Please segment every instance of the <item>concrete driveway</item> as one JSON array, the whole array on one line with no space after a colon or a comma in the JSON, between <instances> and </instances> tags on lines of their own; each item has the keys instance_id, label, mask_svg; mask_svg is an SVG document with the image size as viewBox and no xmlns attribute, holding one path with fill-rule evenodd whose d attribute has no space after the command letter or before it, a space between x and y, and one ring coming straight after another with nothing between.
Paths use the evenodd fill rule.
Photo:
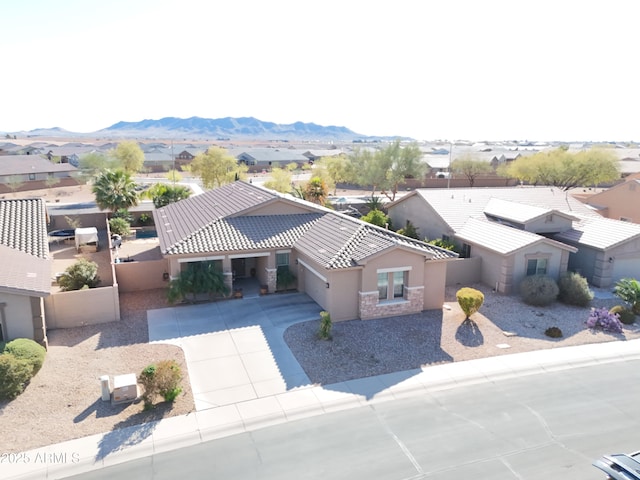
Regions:
<instances>
[{"instance_id":1,"label":"concrete driveway","mask_svg":"<svg viewBox=\"0 0 640 480\"><path fill-rule=\"evenodd\" d=\"M310 381L284 341L283 334L288 326L303 321L318 319L321 307L305 294L296 293L292 294L277 294L254 298L233 299L211 303L151 310L147 312L150 343L170 343L181 347L185 354L196 410L202 410L280 394L295 388L309 385Z\"/></svg>"}]
</instances>

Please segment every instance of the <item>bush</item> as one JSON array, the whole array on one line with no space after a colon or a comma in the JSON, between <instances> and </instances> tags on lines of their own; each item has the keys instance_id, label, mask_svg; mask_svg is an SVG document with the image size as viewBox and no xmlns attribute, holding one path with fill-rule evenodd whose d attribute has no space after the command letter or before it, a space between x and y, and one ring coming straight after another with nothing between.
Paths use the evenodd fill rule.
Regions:
<instances>
[{"instance_id":1,"label":"bush","mask_svg":"<svg viewBox=\"0 0 640 480\"><path fill-rule=\"evenodd\" d=\"M631 308L634 314L640 314L640 283L638 280L630 278L624 278L617 282L614 289L614 294L630 305Z\"/></svg>"},{"instance_id":2,"label":"bush","mask_svg":"<svg viewBox=\"0 0 640 480\"><path fill-rule=\"evenodd\" d=\"M560 338L564 335L563 334L560 328L556 327L550 327L545 330L545 335L551 338Z\"/></svg>"},{"instance_id":3,"label":"bush","mask_svg":"<svg viewBox=\"0 0 640 480\"><path fill-rule=\"evenodd\" d=\"M130 223L126 219L118 217L109 219L109 224L110 230L112 234L117 234L123 236L128 236L130 233Z\"/></svg>"},{"instance_id":4,"label":"bush","mask_svg":"<svg viewBox=\"0 0 640 480\"><path fill-rule=\"evenodd\" d=\"M583 307L588 306L594 296L593 292L590 289L586 278L577 273L571 272L566 272L560 279L558 283L559 291L558 299L563 303Z\"/></svg>"},{"instance_id":5,"label":"bush","mask_svg":"<svg viewBox=\"0 0 640 480\"><path fill-rule=\"evenodd\" d=\"M321 319L318 334L318 338L325 340L330 340L331 338L332 321L329 313L325 311L321 311L320 314Z\"/></svg>"},{"instance_id":6,"label":"bush","mask_svg":"<svg viewBox=\"0 0 640 480\"><path fill-rule=\"evenodd\" d=\"M64 274L59 278L58 282L62 291L66 291L79 290L87 288L96 288L100 282L98 275L97 277L98 267L97 263L82 258L67 268Z\"/></svg>"},{"instance_id":7,"label":"bush","mask_svg":"<svg viewBox=\"0 0 640 480\"><path fill-rule=\"evenodd\" d=\"M14 356L15 358L26 361L32 368L32 376L36 374L41 368L44 362L46 354L46 350L44 347L33 340L25 338L21 338L10 341L6 344L4 352Z\"/></svg>"},{"instance_id":8,"label":"bush","mask_svg":"<svg viewBox=\"0 0 640 480\"><path fill-rule=\"evenodd\" d=\"M180 384L182 377L180 366L173 360L163 360L156 364L152 364L144 368L138 380L144 387L143 398L145 409L149 409L153 407L153 403L157 395L161 395L166 402L173 402L182 391Z\"/></svg>"},{"instance_id":9,"label":"bush","mask_svg":"<svg viewBox=\"0 0 640 480\"><path fill-rule=\"evenodd\" d=\"M17 358L11 354L7 353L0 354L0 399L13 399L23 392L25 386L31 377L33 371L33 367L28 361Z\"/></svg>"},{"instance_id":10,"label":"bush","mask_svg":"<svg viewBox=\"0 0 640 480\"><path fill-rule=\"evenodd\" d=\"M380 210L376 209L372 209L368 214L360 218L361 220L374 225L385 228L391 229L391 221L385 213Z\"/></svg>"},{"instance_id":11,"label":"bush","mask_svg":"<svg viewBox=\"0 0 640 480\"><path fill-rule=\"evenodd\" d=\"M484 295L481 291L467 287L459 289L456 293L456 299L462 310L465 314L467 320L472 315L477 312L484 302Z\"/></svg>"},{"instance_id":12,"label":"bush","mask_svg":"<svg viewBox=\"0 0 640 480\"><path fill-rule=\"evenodd\" d=\"M520 283L520 293L525 303L535 306L546 306L552 304L557 298L559 293L559 289L557 284L553 278L543 275L531 275L533 276L528 276Z\"/></svg>"},{"instance_id":13,"label":"bush","mask_svg":"<svg viewBox=\"0 0 640 480\"><path fill-rule=\"evenodd\" d=\"M632 325L635 321L635 314L629 309L621 305L616 305L608 311L612 314L618 314L619 318L622 323L626 325Z\"/></svg>"},{"instance_id":14,"label":"bush","mask_svg":"<svg viewBox=\"0 0 640 480\"><path fill-rule=\"evenodd\" d=\"M623 329L622 324L617 313L611 313L605 308L592 308L589 317L586 322L587 328L600 328L604 331L614 333L622 333Z\"/></svg>"}]
</instances>

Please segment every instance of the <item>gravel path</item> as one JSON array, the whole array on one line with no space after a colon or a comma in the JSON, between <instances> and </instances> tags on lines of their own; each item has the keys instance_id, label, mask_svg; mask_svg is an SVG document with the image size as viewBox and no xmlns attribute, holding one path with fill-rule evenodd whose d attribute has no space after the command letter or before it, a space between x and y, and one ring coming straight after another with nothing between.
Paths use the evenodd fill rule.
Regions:
<instances>
[{"instance_id":1,"label":"gravel path","mask_svg":"<svg viewBox=\"0 0 640 480\"><path fill-rule=\"evenodd\" d=\"M289 327L285 333L285 340L312 382L325 385L353 379L439 364L528 351L619 340L640 338L640 329L637 325L625 326L623 334L613 334L586 328L584 323L591 308L572 307L557 303L549 307L531 307L512 297L497 295L483 285L472 285L486 295L481 311L471 316L471 321L464 321L464 315L455 301L456 288L447 288L445 308L441 311L429 311L413 315L374 320L338 322L333 325L331 341L319 341L316 336L320 321L305 322ZM609 307L620 303L619 299L610 298L591 302L594 307ZM563 333L563 338L553 339L546 336L543 331L552 326L559 327Z\"/></svg>"}]
</instances>

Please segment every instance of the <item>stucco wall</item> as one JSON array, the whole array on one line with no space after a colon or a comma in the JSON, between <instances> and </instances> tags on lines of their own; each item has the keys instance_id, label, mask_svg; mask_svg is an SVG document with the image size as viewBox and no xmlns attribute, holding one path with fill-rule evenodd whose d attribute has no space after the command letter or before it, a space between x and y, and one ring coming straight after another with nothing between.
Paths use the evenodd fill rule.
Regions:
<instances>
[{"instance_id":1,"label":"stucco wall","mask_svg":"<svg viewBox=\"0 0 640 480\"><path fill-rule=\"evenodd\" d=\"M168 273L168 262L165 258L160 260L151 260L140 262L126 262L114 264L116 277L118 286L120 292L131 292L162 288L168 287L168 279L163 278L164 273Z\"/></svg>"},{"instance_id":2,"label":"stucco wall","mask_svg":"<svg viewBox=\"0 0 640 480\"><path fill-rule=\"evenodd\" d=\"M18 338L34 338L33 319L32 307L30 297L21 295L16 295L4 293L0 293L0 303L5 303L4 310L5 332L7 336L7 340Z\"/></svg>"},{"instance_id":3,"label":"stucco wall","mask_svg":"<svg viewBox=\"0 0 640 480\"><path fill-rule=\"evenodd\" d=\"M572 220L570 219L554 213L551 221L547 221L546 215L526 224L525 229L527 231L541 234L544 233L550 233L566 231L572 228Z\"/></svg>"},{"instance_id":4,"label":"stucco wall","mask_svg":"<svg viewBox=\"0 0 640 480\"><path fill-rule=\"evenodd\" d=\"M458 258L450 260L446 262L447 271L446 276L446 285L458 285L462 286L469 285L473 283L480 282L482 265L482 257L474 257L472 258Z\"/></svg>"},{"instance_id":5,"label":"stucco wall","mask_svg":"<svg viewBox=\"0 0 640 480\"><path fill-rule=\"evenodd\" d=\"M45 298L45 315L48 329L67 328L104 323L120 320L118 289L117 285L110 287L103 287L84 290L57 293Z\"/></svg>"},{"instance_id":6,"label":"stucco wall","mask_svg":"<svg viewBox=\"0 0 640 480\"><path fill-rule=\"evenodd\" d=\"M618 220L625 218L635 223L640 223L640 208L637 206L640 205L640 183L633 181L628 181L601 193L587 198L586 203L596 206L607 206L606 217Z\"/></svg>"},{"instance_id":7,"label":"stucco wall","mask_svg":"<svg viewBox=\"0 0 640 480\"><path fill-rule=\"evenodd\" d=\"M411 221L414 226L418 228L418 232L420 239L428 238L429 240L441 238L443 234L452 236L453 232L448 226L433 210L418 194L414 194L398 203L398 204L389 208L389 213L393 226L396 230L405 226L407 219Z\"/></svg>"},{"instance_id":8,"label":"stucco wall","mask_svg":"<svg viewBox=\"0 0 640 480\"><path fill-rule=\"evenodd\" d=\"M424 265L424 295L423 310L441 309L445 299L445 289L448 261L427 261Z\"/></svg>"}]
</instances>

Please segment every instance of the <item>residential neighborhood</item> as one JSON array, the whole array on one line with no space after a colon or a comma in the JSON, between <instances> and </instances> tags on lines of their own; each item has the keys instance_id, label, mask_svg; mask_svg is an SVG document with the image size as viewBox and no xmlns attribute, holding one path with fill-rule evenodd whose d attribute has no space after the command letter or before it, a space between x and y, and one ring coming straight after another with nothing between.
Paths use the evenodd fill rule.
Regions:
<instances>
[{"instance_id":1,"label":"residential neighborhood","mask_svg":"<svg viewBox=\"0 0 640 480\"><path fill-rule=\"evenodd\" d=\"M156 141L137 144L144 154L143 170L132 184L140 191L161 182L166 172L177 171L187 177L177 181L191 192L188 198L158 206L142 197L128 211L127 234L114 234L113 212L97 208L95 195L82 172L84 155L100 152L108 156L118 142L89 146L81 142L60 146L38 141L27 147L3 143L0 158L0 250L6 266L0 275L0 342L28 338L46 347L50 358L75 350L78 363L88 367L92 354L104 358L99 369L91 366L86 374L107 379L102 402L98 382L85 382L86 396L96 395L101 417L125 420L127 409L142 408L135 393L117 413L111 409L121 377L139 373L146 361L175 356L187 383L167 419L193 412L221 411L227 407L294 397L301 388L327 408L322 399L335 386L317 379L330 378L338 384L406 369L403 358L417 348L422 359L417 372L365 394L367 402L406 387L405 380L421 378L441 365L482 357L609 341L588 333L583 324L590 307L609 308L622 303L612 292L619 281L640 276L640 227L637 216L637 173L620 168L620 178L610 185L562 189L554 186L524 184L486 175L471 187L463 174L438 175L450 171L451 146L423 147L424 178L406 178L395 199L376 206L370 189L346 183L335 184L336 195L323 203L299 194L327 157L348 156L364 147L376 152L385 145L296 148L246 145L224 148L248 176L206 190L188 167L210 144L177 144ZM570 272L581 276L596 295L589 307L548 307L556 310L528 310L520 297L520 285L526 277L545 276L558 282ZM332 322L336 349L353 322L385 332L386 342L370 332L358 340L375 348L361 358L344 346L327 357L342 366L319 374L305 355L322 345L315 331L323 316ZM512 150L457 144L460 153L474 149L494 168L532 154L530 149ZM97 266L97 285L68 291L63 280L73 266L84 259ZM464 286L483 292L484 304L466 332L456 294ZM221 282L213 289L178 291L178 303L170 301L170 291L195 272L208 272ZM44 368L19 397L5 405L19 419L21 402L37 401L35 386L56 378L45 360ZM67 339L92 332L101 344L123 349L120 362L112 359L109 348L86 351ZM298 172L289 193L265 187L274 168L293 169ZM367 213L382 207L388 222L378 225L367 221ZM565 336L559 344L550 343L543 332L560 326ZM238 346L220 358L216 352L224 336ZM635 324L623 326L622 339L640 338L640 332ZM84 425L88 434L94 428L90 414ZM414 228L414 236L405 235L402 226ZM351 389L341 400L353 400ZM118 343L109 343L117 330ZM505 316L506 308L519 314Z\"/></svg>"}]
</instances>

